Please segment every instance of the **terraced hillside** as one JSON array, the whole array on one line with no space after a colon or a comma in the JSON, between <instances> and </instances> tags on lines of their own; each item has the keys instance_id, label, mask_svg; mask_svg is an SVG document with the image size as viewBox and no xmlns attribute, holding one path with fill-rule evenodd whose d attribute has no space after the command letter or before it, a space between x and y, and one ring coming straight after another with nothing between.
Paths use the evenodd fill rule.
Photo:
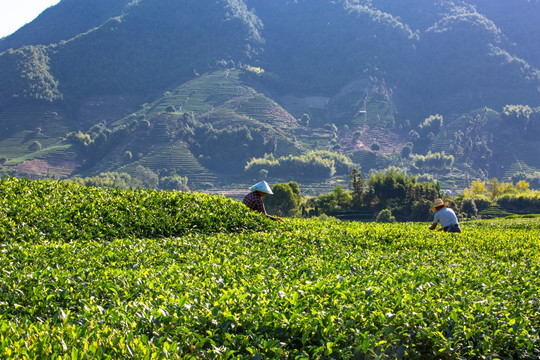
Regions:
<instances>
[{"instance_id":1,"label":"terraced hillside","mask_svg":"<svg viewBox=\"0 0 540 360\"><path fill-rule=\"evenodd\" d=\"M65 135L72 130L70 123L66 118L59 115L56 111L62 111L58 107L42 105L33 105L31 106L11 106L0 111L0 158L5 159L4 168L17 173L34 178L49 177L62 178L70 176L78 165L77 160L78 154L69 143L65 142Z\"/></svg>"}]
</instances>

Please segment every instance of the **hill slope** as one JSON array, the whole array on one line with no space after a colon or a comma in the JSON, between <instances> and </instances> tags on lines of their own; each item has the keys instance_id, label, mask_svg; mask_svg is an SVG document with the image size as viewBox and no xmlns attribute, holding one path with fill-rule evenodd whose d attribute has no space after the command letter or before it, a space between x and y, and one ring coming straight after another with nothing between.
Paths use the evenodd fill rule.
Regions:
<instances>
[{"instance_id":1,"label":"hill slope","mask_svg":"<svg viewBox=\"0 0 540 360\"><path fill-rule=\"evenodd\" d=\"M445 150L472 176L502 176L500 169L513 156L533 170L538 166L529 153L534 147L534 136L524 137L510 154L494 140L513 130L505 126L478 130L478 139L469 133L460 136L487 146L494 157L476 145L469 148L470 155L433 140L438 136L459 137L451 121L488 106L502 117L505 104L528 104L533 110L531 123L536 122L535 107L540 106L539 42L531 41L539 31L535 20L540 11L540 2L522 0L493 3L480 0L458 1L418 1L408 4L386 0L368 1L297 0L193 1L144 0L88 1L64 0L13 35L0 40L0 157L10 171L25 161L37 158L47 164L55 161L45 150L69 148L67 159L73 164L57 175L94 174L104 171L127 171L139 164L157 171L178 169L182 175L201 178L200 182L213 182L221 175L239 174L249 159L273 152L274 156L298 155L317 149L333 149L357 158L358 151L372 152L383 163L401 164L410 160L382 159L413 143L411 152L421 154ZM444 116L443 131L420 131L424 119L436 114ZM536 134L536 126L527 127L530 136ZM411 131L417 132L422 139L410 138ZM368 171L369 164L357 164Z\"/></svg>"}]
</instances>

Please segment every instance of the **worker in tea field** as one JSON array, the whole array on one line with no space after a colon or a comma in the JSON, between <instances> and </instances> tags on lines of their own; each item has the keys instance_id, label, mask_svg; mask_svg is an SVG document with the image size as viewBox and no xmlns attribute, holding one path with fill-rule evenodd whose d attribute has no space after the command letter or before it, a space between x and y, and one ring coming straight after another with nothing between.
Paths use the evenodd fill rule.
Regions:
<instances>
[{"instance_id":1,"label":"worker in tea field","mask_svg":"<svg viewBox=\"0 0 540 360\"><path fill-rule=\"evenodd\" d=\"M263 214L272 220L283 221L280 217L275 217L267 214L265 208L262 198L268 194L272 195L273 193L269 185L264 181L262 181L250 187L251 192L243 198L243 203L252 210L259 212Z\"/></svg>"},{"instance_id":2,"label":"worker in tea field","mask_svg":"<svg viewBox=\"0 0 540 360\"><path fill-rule=\"evenodd\" d=\"M451 232L456 233L460 233L461 231L455 212L450 208L448 208L446 203L444 203L442 199L438 198L434 201L433 207L429 210L434 210L435 212L434 218L429 228L430 230L434 230L437 226L438 223L440 223L441 227L439 231Z\"/></svg>"}]
</instances>

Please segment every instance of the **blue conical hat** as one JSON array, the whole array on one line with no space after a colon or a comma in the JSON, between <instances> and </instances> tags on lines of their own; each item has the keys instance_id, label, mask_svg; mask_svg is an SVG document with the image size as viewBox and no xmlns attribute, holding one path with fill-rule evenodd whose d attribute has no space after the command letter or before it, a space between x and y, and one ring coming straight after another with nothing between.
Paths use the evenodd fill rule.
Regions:
<instances>
[{"instance_id":1,"label":"blue conical hat","mask_svg":"<svg viewBox=\"0 0 540 360\"><path fill-rule=\"evenodd\" d=\"M251 187L250 188L251 191L259 191L272 195L273 193L270 187L265 181L262 181L256 184Z\"/></svg>"}]
</instances>

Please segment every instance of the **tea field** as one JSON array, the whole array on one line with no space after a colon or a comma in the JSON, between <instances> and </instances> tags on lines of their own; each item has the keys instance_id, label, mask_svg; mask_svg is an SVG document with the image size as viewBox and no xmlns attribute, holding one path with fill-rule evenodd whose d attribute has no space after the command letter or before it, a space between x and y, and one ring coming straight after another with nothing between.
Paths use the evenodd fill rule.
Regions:
<instances>
[{"instance_id":1,"label":"tea field","mask_svg":"<svg viewBox=\"0 0 540 360\"><path fill-rule=\"evenodd\" d=\"M536 359L540 357L540 249L540 217L504 219L463 223L461 235L427 231L427 223L382 224L290 219L278 224L253 213L238 202L218 196L176 192L104 190L59 182L6 178L0 181L0 359L407 359Z\"/></svg>"}]
</instances>

